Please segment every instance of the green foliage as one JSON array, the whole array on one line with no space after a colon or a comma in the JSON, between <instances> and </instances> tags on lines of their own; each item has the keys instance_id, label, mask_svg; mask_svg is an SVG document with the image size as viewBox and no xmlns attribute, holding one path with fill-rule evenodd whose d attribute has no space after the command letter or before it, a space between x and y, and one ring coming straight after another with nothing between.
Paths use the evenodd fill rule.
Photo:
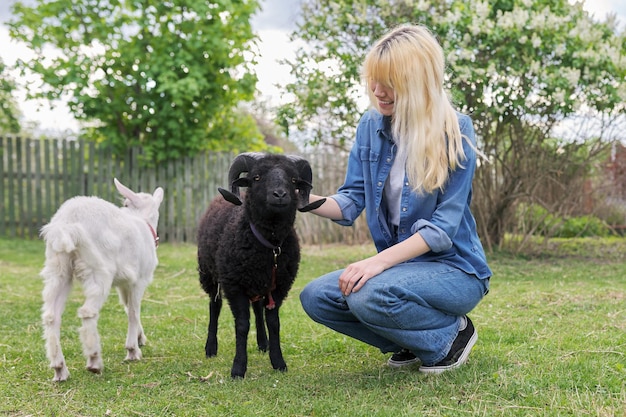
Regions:
<instances>
[{"instance_id":1,"label":"green foliage","mask_svg":"<svg viewBox=\"0 0 626 417\"><path fill-rule=\"evenodd\" d=\"M557 218L549 213L547 209L538 204L519 204L516 213L516 217L518 220L517 230L522 234L527 234L532 235L534 234L547 236L552 234L553 232L561 223Z\"/></svg>"},{"instance_id":2,"label":"green foliage","mask_svg":"<svg viewBox=\"0 0 626 417\"><path fill-rule=\"evenodd\" d=\"M572 217L565 219L562 226L557 231L555 237L569 238L576 237L606 237L611 235L611 230L603 220L591 215Z\"/></svg>"},{"instance_id":3,"label":"green foliage","mask_svg":"<svg viewBox=\"0 0 626 417\"><path fill-rule=\"evenodd\" d=\"M16 90L16 85L14 80L8 75L8 69L1 58L0 61L0 133L18 133L20 130L20 125L19 120L20 114L18 106L14 95Z\"/></svg>"},{"instance_id":4,"label":"green foliage","mask_svg":"<svg viewBox=\"0 0 626 417\"><path fill-rule=\"evenodd\" d=\"M604 221L593 215L571 216L562 217L551 213L543 207L537 204L521 205L518 207L517 214L519 221L518 228L523 233L535 234L546 237L572 238L577 237L607 237L612 235L611 229Z\"/></svg>"},{"instance_id":5,"label":"green foliage","mask_svg":"<svg viewBox=\"0 0 626 417\"><path fill-rule=\"evenodd\" d=\"M224 142L237 137L234 147L242 147L247 140L258 141L259 130L235 116L238 103L253 99L257 79L251 68L255 56L252 48L256 40L251 28L250 18L259 8L257 0L237 1L182 0L175 2L159 2L107 0L103 1L81 0L70 2L59 0L39 0L33 6L19 1L13 7L13 20L9 23L11 36L28 44L36 54L32 60L18 63L23 72L29 71L39 75L43 83L30 87L30 96L55 100L63 96L69 96L69 107L75 118L91 128L85 132L91 139L109 144L119 152L138 144L144 147L148 161L156 162L195 154L200 150L224 147Z\"/></svg>"},{"instance_id":6,"label":"green foliage","mask_svg":"<svg viewBox=\"0 0 626 417\"><path fill-rule=\"evenodd\" d=\"M198 284L194 245L161 244L158 251L160 261L153 283L148 287L142 307L142 320L148 339L141 362L123 362L126 318L115 294L110 295L99 318L105 365L103 375L93 375L85 369L78 334L80 323L76 313L83 300L79 284L71 292L64 315L61 337L71 375L66 383L54 383L45 355L40 318L42 281L38 275L45 251L42 242L0 239L0 290L2 294L0 330L0 390L4 395L0 415L13 416L328 416L488 416L493 417L622 416L626 400L626 318L623 306L626 299L626 240L593 240L596 249L588 251L588 240L573 238L572 256L554 257L552 251L527 259L496 254L489 258L494 273L489 294L471 314L480 336L467 364L458 370L437 376L422 375L413 368L399 370L386 367L387 354L314 323L299 306L298 295L305 284L322 274L373 253L372 246L305 246L298 278L281 309L282 347L289 369L285 374L272 370L267 356L254 348L254 330L249 337L249 369L245 380L231 381L230 370L234 353L234 334L232 316L225 305L220 320L218 357L207 359L204 355L209 300ZM609 252L615 257L603 258Z\"/></svg>"}]
</instances>

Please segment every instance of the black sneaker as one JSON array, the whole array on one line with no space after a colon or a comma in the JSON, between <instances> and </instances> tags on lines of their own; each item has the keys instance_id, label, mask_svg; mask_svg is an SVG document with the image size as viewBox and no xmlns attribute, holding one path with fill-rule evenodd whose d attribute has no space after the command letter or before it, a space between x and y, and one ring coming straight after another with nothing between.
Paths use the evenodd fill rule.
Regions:
<instances>
[{"instance_id":1,"label":"black sneaker","mask_svg":"<svg viewBox=\"0 0 626 417\"><path fill-rule=\"evenodd\" d=\"M462 324L458 335L453 343L449 353L443 360L433 365L428 366L424 365L420 366L419 371L425 373L431 373L438 374L451 369L457 368L466 362L471 351L478 338L478 336L471 320L467 316L463 316L464 324Z\"/></svg>"},{"instance_id":2,"label":"black sneaker","mask_svg":"<svg viewBox=\"0 0 626 417\"><path fill-rule=\"evenodd\" d=\"M394 368L398 368L410 365L420 361L418 357L410 351L406 349L403 349L399 352L395 353L389 358L388 362L388 366Z\"/></svg>"}]
</instances>

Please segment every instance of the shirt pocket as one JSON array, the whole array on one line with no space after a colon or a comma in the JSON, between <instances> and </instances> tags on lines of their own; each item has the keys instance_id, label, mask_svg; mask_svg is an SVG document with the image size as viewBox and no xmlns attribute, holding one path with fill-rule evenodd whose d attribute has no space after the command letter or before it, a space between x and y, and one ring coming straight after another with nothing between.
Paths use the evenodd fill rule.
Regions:
<instances>
[{"instance_id":1,"label":"shirt pocket","mask_svg":"<svg viewBox=\"0 0 626 417\"><path fill-rule=\"evenodd\" d=\"M364 176L364 180L365 184L372 184L377 176L378 172L380 169L377 162L378 162L380 158L380 154L374 151L369 147L359 147L359 156L362 166L362 171Z\"/></svg>"}]
</instances>

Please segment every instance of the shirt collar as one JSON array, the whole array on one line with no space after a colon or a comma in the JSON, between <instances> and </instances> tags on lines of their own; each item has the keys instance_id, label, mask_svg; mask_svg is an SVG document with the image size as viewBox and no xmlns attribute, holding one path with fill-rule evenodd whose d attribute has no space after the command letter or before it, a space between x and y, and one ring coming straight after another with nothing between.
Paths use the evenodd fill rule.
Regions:
<instances>
[{"instance_id":1,"label":"shirt collar","mask_svg":"<svg viewBox=\"0 0 626 417\"><path fill-rule=\"evenodd\" d=\"M377 130L377 133L383 137L391 141L393 141L393 139L391 131L391 116L386 116L380 115L381 117L380 116L379 126Z\"/></svg>"}]
</instances>

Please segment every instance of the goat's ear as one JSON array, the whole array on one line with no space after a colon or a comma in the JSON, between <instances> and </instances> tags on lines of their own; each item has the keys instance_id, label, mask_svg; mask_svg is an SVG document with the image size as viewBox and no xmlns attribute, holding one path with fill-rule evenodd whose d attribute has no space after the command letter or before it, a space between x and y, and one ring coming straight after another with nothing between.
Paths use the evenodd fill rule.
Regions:
<instances>
[{"instance_id":1,"label":"goat's ear","mask_svg":"<svg viewBox=\"0 0 626 417\"><path fill-rule=\"evenodd\" d=\"M161 187L159 187L154 191L153 196L153 197L158 203L159 204L162 202L164 194L163 188Z\"/></svg>"},{"instance_id":2,"label":"goat's ear","mask_svg":"<svg viewBox=\"0 0 626 417\"><path fill-rule=\"evenodd\" d=\"M222 188L218 188L218 190L225 200L235 205L242 205L242 202L238 196L231 192Z\"/></svg>"},{"instance_id":3,"label":"goat's ear","mask_svg":"<svg viewBox=\"0 0 626 417\"><path fill-rule=\"evenodd\" d=\"M132 190L125 186L115 178L114 179L114 184L120 194L129 200L134 204L136 203L135 198L136 200L136 193L132 191Z\"/></svg>"},{"instance_id":4,"label":"goat's ear","mask_svg":"<svg viewBox=\"0 0 626 417\"><path fill-rule=\"evenodd\" d=\"M319 208L326 200L326 198L321 198L323 199L318 200L303 207L298 209L301 212L306 212Z\"/></svg>"}]
</instances>

